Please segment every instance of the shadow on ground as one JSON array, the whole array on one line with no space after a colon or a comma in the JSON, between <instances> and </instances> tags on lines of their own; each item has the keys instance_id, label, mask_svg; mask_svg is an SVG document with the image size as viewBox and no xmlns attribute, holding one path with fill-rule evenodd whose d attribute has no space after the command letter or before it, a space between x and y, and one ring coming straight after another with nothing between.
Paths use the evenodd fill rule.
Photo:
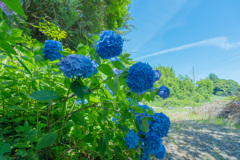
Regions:
<instances>
[{"instance_id":1,"label":"shadow on ground","mask_svg":"<svg viewBox=\"0 0 240 160\"><path fill-rule=\"evenodd\" d=\"M213 160L211 159L222 160L228 159L231 160L240 160L240 130L231 128L228 126L224 126L208 123L201 123L191 120L182 120L180 121L176 121L171 124L171 128L169 132L168 137L164 138L164 144L166 148L167 153L164 159L167 160L175 160L190 159L188 160L200 159Z\"/></svg>"}]
</instances>

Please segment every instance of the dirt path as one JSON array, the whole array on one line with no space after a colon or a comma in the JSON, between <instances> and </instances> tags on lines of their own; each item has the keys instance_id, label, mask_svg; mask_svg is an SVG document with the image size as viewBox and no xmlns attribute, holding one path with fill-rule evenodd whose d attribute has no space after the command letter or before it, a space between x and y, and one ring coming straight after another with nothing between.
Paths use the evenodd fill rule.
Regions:
<instances>
[{"instance_id":1,"label":"dirt path","mask_svg":"<svg viewBox=\"0 0 240 160\"><path fill-rule=\"evenodd\" d=\"M212 160L240 160L240 129L231 129L230 126L225 126L206 123L201 123L191 120L180 120L178 121L174 121L171 125L171 129L167 137L163 139L165 147L166 147L167 153L164 159L167 160L193 160L197 159Z\"/></svg>"}]
</instances>

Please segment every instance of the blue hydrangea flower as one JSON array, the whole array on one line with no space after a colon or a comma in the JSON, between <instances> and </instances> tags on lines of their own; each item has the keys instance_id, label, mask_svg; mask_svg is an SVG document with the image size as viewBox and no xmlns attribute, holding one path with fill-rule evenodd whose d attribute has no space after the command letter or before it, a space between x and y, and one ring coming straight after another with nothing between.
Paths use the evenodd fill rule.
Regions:
<instances>
[{"instance_id":1,"label":"blue hydrangea flower","mask_svg":"<svg viewBox=\"0 0 240 160\"><path fill-rule=\"evenodd\" d=\"M146 135L146 136L144 140L144 147L145 151L149 153L150 154L154 154L158 153L158 152L160 149L162 141L162 139L153 132L148 132Z\"/></svg>"},{"instance_id":2,"label":"blue hydrangea flower","mask_svg":"<svg viewBox=\"0 0 240 160\"><path fill-rule=\"evenodd\" d=\"M62 47L62 43L56 40L46 40L45 43L43 50L43 52L42 52L45 56L45 57L51 61L58 60L56 59L60 59L64 56L62 54L58 52L58 50L60 51L64 51Z\"/></svg>"},{"instance_id":3,"label":"blue hydrangea flower","mask_svg":"<svg viewBox=\"0 0 240 160\"><path fill-rule=\"evenodd\" d=\"M137 148L139 143L139 138L137 134L132 130L130 130L124 139L125 143L128 148L128 149L133 148Z\"/></svg>"},{"instance_id":4,"label":"blue hydrangea flower","mask_svg":"<svg viewBox=\"0 0 240 160\"><path fill-rule=\"evenodd\" d=\"M14 11L9 8L7 8L7 6L0 0L0 9L4 12L5 12L6 15L10 15L14 14Z\"/></svg>"},{"instance_id":5,"label":"blue hydrangea flower","mask_svg":"<svg viewBox=\"0 0 240 160\"><path fill-rule=\"evenodd\" d=\"M167 136L168 130L169 132L171 122L170 121L169 117L167 117L164 113L160 112L162 113L155 113L153 116L153 120L149 128L151 132L153 132L160 137L164 137Z\"/></svg>"},{"instance_id":6,"label":"blue hydrangea flower","mask_svg":"<svg viewBox=\"0 0 240 160\"><path fill-rule=\"evenodd\" d=\"M166 151L165 147L162 143L160 147L160 148L156 154L153 155L158 159L163 159L165 155Z\"/></svg>"},{"instance_id":7,"label":"blue hydrangea flower","mask_svg":"<svg viewBox=\"0 0 240 160\"><path fill-rule=\"evenodd\" d=\"M109 31L103 31L100 35L100 40L97 42L96 51L102 59L109 59L113 57L119 56L122 52L123 42L124 41L121 36L117 34L116 35L114 31L107 30Z\"/></svg>"},{"instance_id":8,"label":"blue hydrangea flower","mask_svg":"<svg viewBox=\"0 0 240 160\"><path fill-rule=\"evenodd\" d=\"M153 71L151 66L150 65L146 63L139 62L137 63L132 65L129 70L129 74L126 81L127 85L132 91L132 92L141 94L142 93L146 92L147 90L152 88L154 83L154 71Z\"/></svg>"},{"instance_id":9,"label":"blue hydrangea flower","mask_svg":"<svg viewBox=\"0 0 240 160\"><path fill-rule=\"evenodd\" d=\"M164 99L169 97L170 93L170 92L169 88L165 86L160 86L162 87L159 87L158 95L162 98Z\"/></svg>"},{"instance_id":10,"label":"blue hydrangea flower","mask_svg":"<svg viewBox=\"0 0 240 160\"><path fill-rule=\"evenodd\" d=\"M120 76L123 71L124 70L119 70L115 68L114 67L113 72L114 72L116 76Z\"/></svg>"},{"instance_id":11,"label":"blue hydrangea flower","mask_svg":"<svg viewBox=\"0 0 240 160\"><path fill-rule=\"evenodd\" d=\"M68 77L69 78L73 77L74 78L79 78L81 77L86 78L91 76L93 72L93 66L90 60L84 56L72 54L70 55L68 55L62 59L59 63L59 70L63 72L64 72L64 76Z\"/></svg>"},{"instance_id":12,"label":"blue hydrangea flower","mask_svg":"<svg viewBox=\"0 0 240 160\"><path fill-rule=\"evenodd\" d=\"M109 91L112 96L113 94L113 93L111 89L106 85L108 84L105 84L105 88Z\"/></svg>"},{"instance_id":13,"label":"blue hydrangea flower","mask_svg":"<svg viewBox=\"0 0 240 160\"><path fill-rule=\"evenodd\" d=\"M148 152L144 151L140 156L140 160L150 160L150 156Z\"/></svg>"},{"instance_id":14,"label":"blue hydrangea flower","mask_svg":"<svg viewBox=\"0 0 240 160\"><path fill-rule=\"evenodd\" d=\"M115 123L115 121L119 119L119 113L116 114L117 119L116 120L113 116L112 118L112 121L116 124L120 123L119 122Z\"/></svg>"},{"instance_id":15,"label":"blue hydrangea flower","mask_svg":"<svg viewBox=\"0 0 240 160\"><path fill-rule=\"evenodd\" d=\"M152 70L154 71L154 82L155 82L160 79L161 75L160 71L157 69Z\"/></svg>"}]
</instances>

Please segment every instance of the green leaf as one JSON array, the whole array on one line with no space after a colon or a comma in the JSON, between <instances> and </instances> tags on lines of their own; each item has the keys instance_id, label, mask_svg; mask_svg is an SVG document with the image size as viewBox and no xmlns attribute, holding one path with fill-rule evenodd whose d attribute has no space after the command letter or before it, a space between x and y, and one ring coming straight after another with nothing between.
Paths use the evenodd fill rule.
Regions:
<instances>
[{"instance_id":1,"label":"green leaf","mask_svg":"<svg viewBox=\"0 0 240 160\"><path fill-rule=\"evenodd\" d=\"M16 51L14 50L12 46L5 41L1 40L0 41L0 48L2 48L8 56L12 59L13 58L11 54L17 55Z\"/></svg>"},{"instance_id":2,"label":"green leaf","mask_svg":"<svg viewBox=\"0 0 240 160\"><path fill-rule=\"evenodd\" d=\"M17 59L21 64L24 69L31 75L32 75L32 73L28 67L17 57L16 56Z\"/></svg>"},{"instance_id":3,"label":"green leaf","mask_svg":"<svg viewBox=\"0 0 240 160\"><path fill-rule=\"evenodd\" d=\"M7 109L11 109L23 111L27 111L27 109L21 107L15 106L11 106Z\"/></svg>"},{"instance_id":4,"label":"green leaf","mask_svg":"<svg viewBox=\"0 0 240 160\"><path fill-rule=\"evenodd\" d=\"M99 37L101 36L95 35L94 36L93 35L91 39L95 41L97 41L101 38Z\"/></svg>"},{"instance_id":5,"label":"green leaf","mask_svg":"<svg viewBox=\"0 0 240 160\"><path fill-rule=\"evenodd\" d=\"M88 134L86 137L85 135L84 142L90 143L94 141L94 138L92 134Z\"/></svg>"},{"instance_id":6,"label":"green leaf","mask_svg":"<svg viewBox=\"0 0 240 160\"><path fill-rule=\"evenodd\" d=\"M39 55L44 55L42 54L43 48L38 46L36 47L35 47L33 51L34 53L34 55L41 54Z\"/></svg>"},{"instance_id":7,"label":"green leaf","mask_svg":"<svg viewBox=\"0 0 240 160\"><path fill-rule=\"evenodd\" d=\"M21 15L25 16L24 10L23 9L19 0L2 0L2 1L6 6L10 8L15 12Z\"/></svg>"},{"instance_id":8,"label":"green leaf","mask_svg":"<svg viewBox=\"0 0 240 160\"><path fill-rule=\"evenodd\" d=\"M142 125L141 123L142 131L146 133L147 133L149 128L148 120L145 116L142 120Z\"/></svg>"},{"instance_id":9,"label":"green leaf","mask_svg":"<svg viewBox=\"0 0 240 160\"><path fill-rule=\"evenodd\" d=\"M127 72L129 71L123 71L120 76L121 78L126 79L127 78L129 73Z\"/></svg>"},{"instance_id":10,"label":"green leaf","mask_svg":"<svg viewBox=\"0 0 240 160\"><path fill-rule=\"evenodd\" d=\"M47 61L45 60L47 60L45 56L42 54L38 54L34 56L35 62Z\"/></svg>"},{"instance_id":11,"label":"green leaf","mask_svg":"<svg viewBox=\"0 0 240 160\"><path fill-rule=\"evenodd\" d=\"M144 98L149 102L151 100L151 96L149 94L145 94Z\"/></svg>"},{"instance_id":12,"label":"green leaf","mask_svg":"<svg viewBox=\"0 0 240 160\"><path fill-rule=\"evenodd\" d=\"M113 72L111 67L109 65L105 64L100 64L102 65L98 67L98 70L102 72L104 74L108 76L110 76L114 75L114 72Z\"/></svg>"},{"instance_id":13,"label":"green leaf","mask_svg":"<svg viewBox=\"0 0 240 160\"><path fill-rule=\"evenodd\" d=\"M152 116L153 115L153 111L149 108L148 109L148 114L149 112Z\"/></svg>"},{"instance_id":14,"label":"green leaf","mask_svg":"<svg viewBox=\"0 0 240 160\"><path fill-rule=\"evenodd\" d=\"M21 36L23 32L23 31L17 28L15 28L11 30L9 34L13 37L21 37Z\"/></svg>"},{"instance_id":15,"label":"green leaf","mask_svg":"<svg viewBox=\"0 0 240 160\"><path fill-rule=\"evenodd\" d=\"M0 55L0 61L4 60L4 58L5 60L7 56L5 55Z\"/></svg>"},{"instance_id":16,"label":"green leaf","mask_svg":"<svg viewBox=\"0 0 240 160\"><path fill-rule=\"evenodd\" d=\"M83 115L79 112L77 112L73 114L72 113L71 118L74 123L84 127L86 126L86 122Z\"/></svg>"},{"instance_id":17,"label":"green leaf","mask_svg":"<svg viewBox=\"0 0 240 160\"><path fill-rule=\"evenodd\" d=\"M71 88L72 92L78 96L79 98L83 99L84 97L84 91L82 85L77 81L75 81L71 83Z\"/></svg>"},{"instance_id":18,"label":"green leaf","mask_svg":"<svg viewBox=\"0 0 240 160\"><path fill-rule=\"evenodd\" d=\"M101 59L98 53L95 52L95 54L93 54L93 56L96 62L100 67L101 65Z\"/></svg>"},{"instance_id":19,"label":"green leaf","mask_svg":"<svg viewBox=\"0 0 240 160\"><path fill-rule=\"evenodd\" d=\"M120 70L124 69L123 68L123 64L121 62L117 61L114 61L112 62L115 67Z\"/></svg>"},{"instance_id":20,"label":"green leaf","mask_svg":"<svg viewBox=\"0 0 240 160\"><path fill-rule=\"evenodd\" d=\"M52 145L55 141L57 139L58 135L56 132L52 131L44 135L40 138L36 148L37 150L48 147L48 146Z\"/></svg>"},{"instance_id":21,"label":"green leaf","mask_svg":"<svg viewBox=\"0 0 240 160\"><path fill-rule=\"evenodd\" d=\"M27 95L29 98L41 101L50 100L54 99L59 97L59 94L57 92L49 90L42 90L40 91L36 91L31 94L32 95Z\"/></svg>"},{"instance_id":22,"label":"green leaf","mask_svg":"<svg viewBox=\"0 0 240 160\"><path fill-rule=\"evenodd\" d=\"M101 154L104 154L105 153L107 148L107 144L106 140L102 137L101 137L98 142L98 152L99 150Z\"/></svg>"},{"instance_id":23,"label":"green leaf","mask_svg":"<svg viewBox=\"0 0 240 160\"><path fill-rule=\"evenodd\" d=\"M0 156L2 156L6 153L11 152L11 145L8 143L6 143L0 142Z\"/></svg>"},{"instance_id":24,"label":"green leaf","mask_svg":"<svg viewBox=\"0 0 240 160\"><path fill-rule=\"evenodd\" d=\"M41 130L34 129L30 129L32 130L28 131L27 136L26 136L30 142L36 142L38 138L41 134Z\"/></svg>"},{"instance_id":25,"label":"green leaf","mask_svg":"<svg viewBox=\"0 0 240 160\"><path fill-rule=\"evenodd\" d=\"M118 88L119 82L119 77L117 75L114 80L113 94L114 96Z\"/></svg>"}]
</instances>

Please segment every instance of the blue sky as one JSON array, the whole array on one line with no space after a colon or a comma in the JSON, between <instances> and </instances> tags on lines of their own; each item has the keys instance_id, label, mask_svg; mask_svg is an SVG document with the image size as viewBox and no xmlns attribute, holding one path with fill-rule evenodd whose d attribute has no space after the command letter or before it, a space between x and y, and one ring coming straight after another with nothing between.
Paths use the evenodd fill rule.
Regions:
<instances>
[{"instance_id":1,"label":"blue sky","mask_svg":"<svg viewBox=\"0 0 240 160\"><path fill-rule=\"evenodd\" d=\"M158 66L158 64L171 67L172 66L176 74L189 75L192 79L192 68L194 65L196 79L205 78L211 73L215 73L219 78L228 79L232 79L240 83L240 4L240 0L132 0L132 4L130 10L131 15L136 19L130 22L136 26L136 28L124 37L131 40L124 43L124 49L131 54L131 58L135 60L149 63L152 66Z\"/></svg>"}]
</instances>

